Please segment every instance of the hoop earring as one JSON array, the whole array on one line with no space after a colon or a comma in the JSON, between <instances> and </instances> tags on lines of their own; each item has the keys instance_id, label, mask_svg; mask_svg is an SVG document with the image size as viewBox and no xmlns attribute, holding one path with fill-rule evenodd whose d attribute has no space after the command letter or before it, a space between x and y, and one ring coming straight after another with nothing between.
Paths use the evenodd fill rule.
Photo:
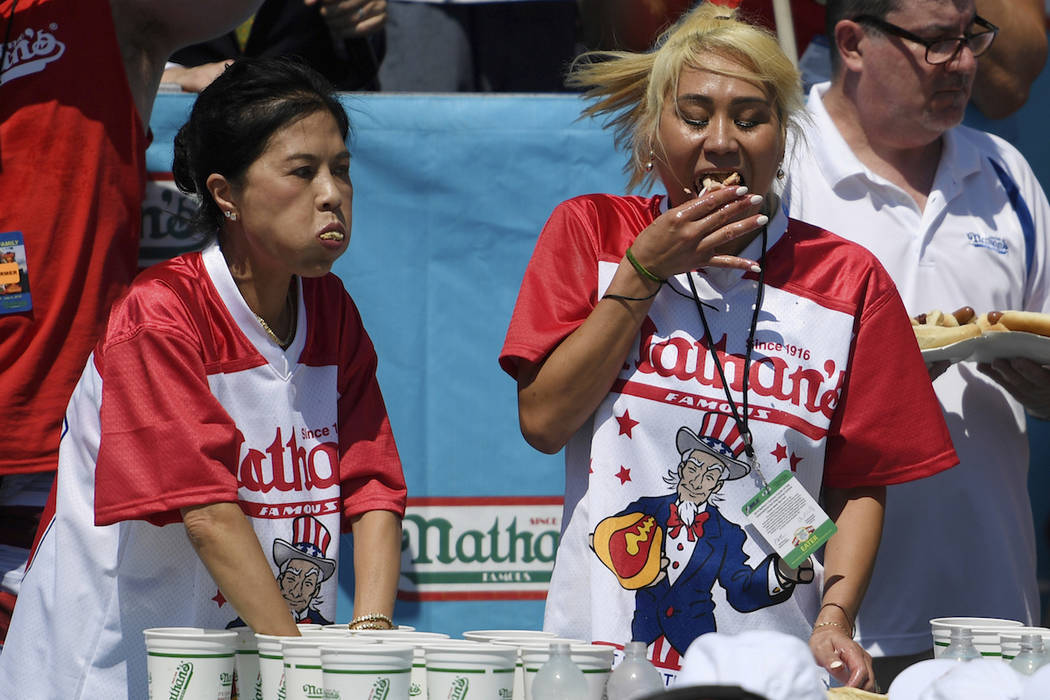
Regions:
<instances>
[{"instance_id":1,"label":"hoop earring","mask_svg":"<svg viewBox=\"0 0 1050 700\"><path fill-rule=\"evenodd\" d=\"M783 180L785 177L785 173L781 167L778 167L778 169L776 173L776 178L779 180Z\"/></svg>"}]
</instances>

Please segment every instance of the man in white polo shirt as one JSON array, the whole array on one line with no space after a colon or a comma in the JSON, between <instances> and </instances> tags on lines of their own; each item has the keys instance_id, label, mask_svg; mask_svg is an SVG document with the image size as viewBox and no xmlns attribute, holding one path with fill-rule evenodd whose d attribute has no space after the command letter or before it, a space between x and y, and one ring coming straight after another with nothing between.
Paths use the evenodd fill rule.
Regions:
<instances>
[{"instance_id":1,"label":"man in white polo shirt","mask_svg":"<svg viewBox=\"0 0 1050 700\"><path fill-rule=\"evenodd\" d=\"M811 123L787 160L784 201L790 215L860 243L874 252L896 282L909 314L971 306L978 312L1014 309L1050 312L1047 266L1050 213L1046 198L1026 160L1004 140L960 125L969 98L978 59L995 38L995 28L975 14L974 0L828 0L828 22L834 46L833 80L814 87L809 96ZM884 689L899 669L932 653L928 619L940 616L993 616L1035 624L1040 620L1033 521L1027 489L1028 450L1024 414L1050 418L1050 369L1029 360L1011 357L986 366L966 361L953 365L934 382L961 465L921 481L888 487L885 528L876 568L856 626L860 642L876 659L876 677Z\"/></svg>"}]
</instances>

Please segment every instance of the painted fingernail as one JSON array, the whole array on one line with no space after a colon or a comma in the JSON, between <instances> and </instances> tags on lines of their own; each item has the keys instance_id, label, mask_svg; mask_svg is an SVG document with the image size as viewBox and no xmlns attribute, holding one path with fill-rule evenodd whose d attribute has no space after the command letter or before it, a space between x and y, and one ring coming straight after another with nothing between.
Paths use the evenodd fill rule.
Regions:
<instances>
[{"instance_id":1,"label":"painted fingernail","mask_svg":"<svg viewBox=\"0 0 1050 700\"><path fill-rule=\"evenodd\" d=\"M829 669L836 670L840 668L844 665L842 661L841 660L837 660L835 661L834 661L829 665Z\"/></svg>"},{"instance_id":2,"label":"painted fingernail","mask_svg":"<svg viewBox=\"0 0 1050 700\"><path fill-rule=\"evenodd\" d=\"M768 216L763 214L759 215L756 221L757 225L761 226L767 224L769 220Z\"/></svg>"},{"instance_id":3,"label":"painted fingernail","mask_svg":"<svg viewBox=\"0 0 1050 700\"><path fill-rule=\"evenodd\" d=\"M745 186L741 186L736 189L736 196L740 197L746 194L750 190Z\"/></svg>"},{"instance_id":4,"label":"painted fingernail","mask_svg":"<svg viewBox=\"0 0 1050 700\"><path fill-rule=\"evenodd\" d=\"M752 205L761 203L764 199L764 197L756 194L757 195L752 195L749 199L749 201Z\"/></svg>"},{"instance_id":5,"label":"painted fingernail","mask_svg":"<svg viewBox=\"0 0 1050 700\"><path fill-rule=\"evenodd\" d=\"M757 273L761 273L761 268L758 264L754 264L749 267L751 272Z\"/></svg>"}]
</instances>

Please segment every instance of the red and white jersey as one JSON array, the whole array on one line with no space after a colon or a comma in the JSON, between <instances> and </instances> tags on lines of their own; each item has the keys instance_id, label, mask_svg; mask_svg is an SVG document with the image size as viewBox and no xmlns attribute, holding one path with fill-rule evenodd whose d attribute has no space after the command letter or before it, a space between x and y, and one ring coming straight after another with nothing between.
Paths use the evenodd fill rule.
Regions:
<instances>
[{"instance_id":1,"label":"red and white jersey","mask_svg":"<svg viewBox=\"0 0 1050 700\"><path fill-rule=\"evenodd\" d=\"M286 352L267 336L238 291L217 244L200 253L182 256L145 272L114 308L106 333L88 363L70 403L60 453L56 513L27 572L0 666L0 697L81 698L146 697L146 658L142 630L157 626L225 627L241 623L188 542L179 509L218 502L237 502L248 517L277 578L287 564L302 572L316 568L317 592L297 614L299 620L334 621L337 589L338 534L349 529L349 518L369 510L405 511L405 484L375 373L376 355L355 307L335 275L299 281L298 330Z\"/></svg>"},{"instance_id":2,"label":"red and white jersey","mask_svg":"<svg viewBox=\"0 0 1050 700\"><path fill-rule=\"evenodd\" d=\"M695 542L683 542L680 529L669 526L665 510L678 486L682 428L725 448L733 431L729 403L715 367L715 355L721 360L734 402L741 407L745 349L759 285L757 274L711 268L691 275L711 329L713 348L707 343L686 275L675 275L659 292L611 391L566 447L566 493L563 532L547 602L545 627L561 635L620 645L632 639L648 642L656 662L672 678L691 638L708 630L733 633L748 629L774 629L808 639L819 605L823 579L819 564L813 584L782 587L768 565L773 551L747 523L740 508L759 491L759 473L728 479L704 505L704 534ZM815 498L823 487L848 488L895 483L923 477L950 467L956 459L907 317L892 282L867 250L778 213L769 224L763 296L748 379L748 422L762 474L768 480L788 468ZM539 362L589 316L635 236L659 215L664 199L589 195L560 204L545 227L528 268L499 362L514 376L520 361ZM664 584L630 588L601 560L597 526L610 518L639 513L652 515L661 529L667 578ZM761 253L759 236L742 255L757 260Z\"/></svg>"}]
</instances>

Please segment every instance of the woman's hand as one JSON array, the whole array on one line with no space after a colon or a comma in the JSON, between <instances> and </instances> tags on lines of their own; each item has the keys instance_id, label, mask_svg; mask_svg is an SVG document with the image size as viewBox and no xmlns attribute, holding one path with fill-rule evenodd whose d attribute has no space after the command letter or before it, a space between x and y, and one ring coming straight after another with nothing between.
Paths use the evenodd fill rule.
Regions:
<instances>
[{"instance_id":1,"label":"woman's hand","mask_svg":"<svg viewBox=\"0 0 1050 700\"><path fill-rule=\"evenodd\" d=\"M808 642L817 664L826 669L838 682L851 687L856 687L876 693L876 686L871 656L851 638L846 629L836 625L829 624L815 627Z\"/></svg>"},{"instance_id":2,"label":"woman's hand","mask_svg":"<svg viewBox=\"0 0 1050 700\"><path fill-rule=\"evenodd\" d=\"M757 267L757 263L728 253L741 251L747 242L740 239L754 233L768 222L768 217L758 211L765 198L750 193L746 187L728 187L707 193L668 210L640 233L631 247L634 256L644 268L663 279L705 266L750 269Z\"/></svg>"}]
</instances>

